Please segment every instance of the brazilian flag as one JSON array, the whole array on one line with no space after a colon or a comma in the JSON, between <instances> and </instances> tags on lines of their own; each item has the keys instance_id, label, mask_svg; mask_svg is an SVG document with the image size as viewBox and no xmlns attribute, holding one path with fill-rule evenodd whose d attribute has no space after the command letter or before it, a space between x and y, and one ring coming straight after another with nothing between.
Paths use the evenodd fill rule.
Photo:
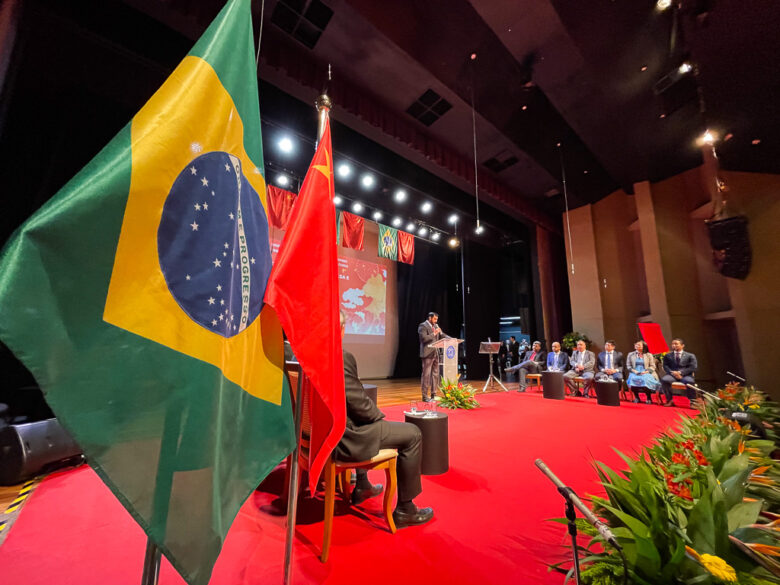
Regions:
<instances>
[{"instance_id":1,"label":"brazilian flag","mask_svg":"<svg viewBox=\"0 0 780 585\"><path fill-rule=\"evenodd\" d=\"M0 338L34 374L54 412L84 450L89 463L190 585L206 584L229 527L243 502L272 468L294 448L294 437L289 396L283 384L282 330L274 312L262 303L271 266L250 0L231 0L175 71L130 123L74 178L12 236L0 256Z\"/></svg>"},{"instance_id":2,"label":"brazilian flag","mask_svg":"<svg viewBox=\"0 0 780 585\"><path fill-rule=\"evenodd\" d=\"M382 224L378 224L378 256L394 260L398 260L398 230Z\"/></svg>"}]
</instances>

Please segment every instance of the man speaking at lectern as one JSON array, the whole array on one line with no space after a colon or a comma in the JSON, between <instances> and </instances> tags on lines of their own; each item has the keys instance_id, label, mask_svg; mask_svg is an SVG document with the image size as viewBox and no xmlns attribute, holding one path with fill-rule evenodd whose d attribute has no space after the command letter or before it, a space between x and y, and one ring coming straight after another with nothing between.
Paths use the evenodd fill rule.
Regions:
<instances>
[{"instance_id":1,"label":"man speaking at lectern","mask_svg":"<svg viewBox=\"0 0 780 585\"><path fill-rule=\"evenodd\" d=\"M420 357L422 361L421 389L422 393L422 401L429 402L435 399L436 390L439 380L439 358L438 349L429 347L430 344L440 339L448 336L444 334L437 324L438 318L438 314L434 312L428 312L428 318L418 326L418 333L420 345Z\"/></svg>"}]
</instances>

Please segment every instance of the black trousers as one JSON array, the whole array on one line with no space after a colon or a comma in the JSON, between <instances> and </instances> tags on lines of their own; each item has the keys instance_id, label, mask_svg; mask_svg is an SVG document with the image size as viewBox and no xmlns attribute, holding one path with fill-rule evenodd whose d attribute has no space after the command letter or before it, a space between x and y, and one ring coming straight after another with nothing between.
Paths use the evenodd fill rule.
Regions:
<instances>
[{"instance_id":1,"label":"black trousers","mask_svg":"<svg viewBox=\"0 0 780 585\"><path fill-rule=\"evenodd\" d=\"M421 475L422 436L418 427L410 423L387 421L382 420L372 424L380 425L380 449L398 449L397 471L398 491L398 502L410 501L422 492ZM367 472L364 470L357 470L358 480L358 488L365 481L360 476Z\"/></svg>"},{"instance_id":2,"label":"black trousers","mask_svg":"<svg viewBox=\"0 0 780 585\"><path fill-rule=\"evenodd\" d=\"M430 357L422 358L421 391L423 400L427 398L431 398L435 397L439 382L439 360L438 349Z\"/></svg>"}]
</instances>

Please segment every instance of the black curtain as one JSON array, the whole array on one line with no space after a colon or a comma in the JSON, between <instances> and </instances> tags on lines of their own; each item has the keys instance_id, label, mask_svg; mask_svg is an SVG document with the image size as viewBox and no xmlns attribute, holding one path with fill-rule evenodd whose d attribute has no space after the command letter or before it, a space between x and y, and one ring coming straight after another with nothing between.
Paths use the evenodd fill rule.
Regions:
<instances>
[{"instance_id":1,"label":"black curtain","mask_svg":"<svg viewBox=\"0 0 780 585\"><path fill-rule=\"evenodd\" d=\"M468 378L473 381L487 378L489 369L489 359L487 355L478 353L480 342L490 340L499 341L499 320L501 309L499 301L501 280L499 275L502 255L501 250L484 246L472 240L464 240L463 245L466 298L466 362Z\"/></svg>"},{"instance_id":2,"label":"black curtain","mask_svg":"<svg viewBox=\"0 0 780 585\"><path fill-rule=\"evenodd\" d=\"M399 344L393 377L406 378L419 376L421 372L417 328L427 317L429 310L439 313L439 325L445 333L454 337L459 336L462 322L461 299L459 289L460 274L459 253L445 246L440 246L419 239L415 240L415 256L414 265L397 263L397 287L399 334Z\"/></svg>"}]
</instances>

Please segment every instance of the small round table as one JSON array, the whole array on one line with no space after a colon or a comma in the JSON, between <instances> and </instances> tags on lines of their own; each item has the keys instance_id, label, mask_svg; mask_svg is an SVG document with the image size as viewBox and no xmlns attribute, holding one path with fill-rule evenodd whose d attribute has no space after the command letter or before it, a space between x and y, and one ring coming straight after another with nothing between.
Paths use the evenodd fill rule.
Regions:
<instances>
[{"instance_id":1,"label":"small round table","mask_svg":"<svg viewBox=\"0 0 780 585\"><path fill-rule=\"evenodd\" d=\"M405 422L413 424L419 428L422 434L422 455L421 474L426 475L436 475L444 473L449 470L448 437L448 415L438 411L435 416L426 416L422 413L413 414L405 413Z\"/></svg>"},{"instance_id":2,"label":"small round table","mask_svg":"<svg viewBox=\"0 0 780 585\"><path fill-rule=\"evenodd\" d=\"M377 405L377 397L378 389L377 385L369 384L363 384L364 390L371 400Z\"/></svg>"},{"instance_id":3,"label":"small round table","mask_svg":"<svg viewBox=\"0 0 780 585\"><path fill-rule=\"evenodd\" d=\"M543 397L547 399L564 400L565 396L564 387L564 376L563 372L551 371L543 371L542 375Z\"/></svg>"},{"instance_id":4,"label":"small round table","mask_svg":"<svg viewBox=\"0 0 780 585\"><path fill-rule=\"evenodd\" d=\"M599 405L616 406L620 406L620 398L619 394L620 388L620 383L613 381L605 381L599 380L594 383L597 397L597 402Z\"/></svg>"}]
</instances>

